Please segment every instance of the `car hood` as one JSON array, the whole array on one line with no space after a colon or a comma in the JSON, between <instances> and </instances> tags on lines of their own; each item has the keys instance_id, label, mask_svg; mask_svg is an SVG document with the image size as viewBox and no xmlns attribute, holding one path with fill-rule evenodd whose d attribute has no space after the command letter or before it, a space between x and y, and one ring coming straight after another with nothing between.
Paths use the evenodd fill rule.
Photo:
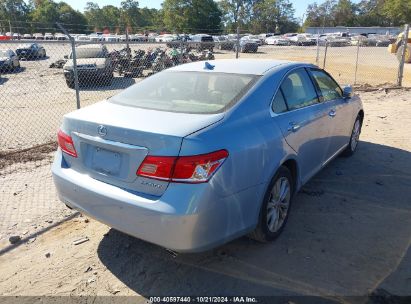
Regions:
<instances>
[{"instance_id":1,"label":"car hood","mask_svg":"<svg viewBox=\"0 0 411 304\"><path fill-rule=\"evenodd\" d=\"M78 59L77 60L77 65L78 67L84 65L94 65L97 67L104 67L106 62L106 59L104 58L80 58ZM63 68L68 70L69 69L73 69L74 64L72 59L71 59L67 61Z\"/></svg>"}]
</instances>

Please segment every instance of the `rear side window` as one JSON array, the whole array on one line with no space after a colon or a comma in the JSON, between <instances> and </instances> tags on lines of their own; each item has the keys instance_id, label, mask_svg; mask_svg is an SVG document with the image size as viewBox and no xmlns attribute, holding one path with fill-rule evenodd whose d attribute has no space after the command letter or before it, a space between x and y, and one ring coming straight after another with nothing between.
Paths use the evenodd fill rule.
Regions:
<instances>
[{"instance_id":1,"label":"rear side window","mask_svg":"<svg viewBox=\"0 0 411 304\"><path fill-rule=\"evenodd\" d=\"M272 108L273 112L279 114L287 111L287 106L281 90L280 88L277 93L275 98L274 99L272 104Z\"/></svg>"},{"instance_id":2,"label":"rear side window","mask_svg":"<svg viewBox=\"0 0 411 304\"><path fill-rule=\"evenodd\" d=\"M319 70L312 69L311 72L321 92L324 101L328 101L337 99L342 98L343 94L341 89L337 83L328 75L323 71Z\"/></svg>"},{"instance_id":3,"label":"rear side window","mask_svg":"<svg viewBox=\"0 0 411 304\"><path fill-rule=\"evenodd\" d=\"M310 78L308 74L305 69L300 69L296 71L291 73L286 77L281 85L281 89L284 95L284 97L288 106L289 110L297 109L308 106L313 104L318 103L318 97L314 87Z\"/></svg>"},{"instance_id":4,"label":"rear side window","mask_svg":"<svg viewBox=\"0 0 411 304\"><path fill-rule=\"evenodd\" d=\"M224 73L169 71L165 71L149 77L114 96L109 101L124 105L148 109L172 112L186 113L205 114L219 113L224 111L233 105L247 92L259 77L255 75L236 74Z\"/></svg>"}]
</instances>

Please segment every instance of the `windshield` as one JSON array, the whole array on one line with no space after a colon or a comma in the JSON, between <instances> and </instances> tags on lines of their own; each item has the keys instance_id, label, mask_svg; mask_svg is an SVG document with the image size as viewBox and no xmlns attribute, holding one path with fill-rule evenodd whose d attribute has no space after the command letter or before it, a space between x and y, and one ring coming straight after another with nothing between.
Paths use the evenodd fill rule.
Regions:
<instances>
[{"instance_id":1,"label":"windshield","mask_svg":"<svg viewBox=\"0 0 411 304\"><path fill-rule=\"evenodd\" d=\"M192 72L185 72L168 71L156 74L136 84L111 98L110 101L119 104L155 110L184 113L209 114L222 112L236 103L248 90L255 82L259 76L253 75L232 74L222 73Z\"/></svg>"},{"instance_id":2,"label":"windshield","mask_svg":"<svg viewBox=\"0 0 411 304\"><path fill-rule=\"evenodd\" d=\"M78 48L76 51L77 58L105 58L105 55L102 49L97 49ZM71 53L70 58L72 58L72 54Z\"/></svg>"}]
</instances>

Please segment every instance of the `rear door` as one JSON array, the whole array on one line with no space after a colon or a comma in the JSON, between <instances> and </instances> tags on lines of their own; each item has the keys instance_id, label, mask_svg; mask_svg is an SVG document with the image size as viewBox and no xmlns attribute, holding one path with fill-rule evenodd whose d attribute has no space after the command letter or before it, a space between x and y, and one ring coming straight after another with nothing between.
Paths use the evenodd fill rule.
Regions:
<instances>
[{"instance_id":1,"label":"rear door","mask_svg":"<svg viewBox=\"0 0 411 304\"><path fill-rule=\"evenodd\" d=\"M287 143L297 153L302 181L304 183L321 168L329 144L327 111L323 104L319 102L318 96L312 81L308 73L304 68L300 68L289 73L283 81L274 99L272 108L273 112L279 114L273 118L280 127Z\"/></svg>"},{"instance_id":2,"label":"rear door","mask_svg":"<svg viewBox=\"0 0 411 304\"><path fill-rule=\"evenodd\" d=\"M328 119L330 142L325 161L326 162L333 157L348 143L352 127L352 112L351 107L348 106L349 102L343 98L343 94L342 90L334 79L329 74L322 70L311 68L310 72L319 91L320 98L326 109L328 114L327 121Z\"/></svg>"}]
</instances>

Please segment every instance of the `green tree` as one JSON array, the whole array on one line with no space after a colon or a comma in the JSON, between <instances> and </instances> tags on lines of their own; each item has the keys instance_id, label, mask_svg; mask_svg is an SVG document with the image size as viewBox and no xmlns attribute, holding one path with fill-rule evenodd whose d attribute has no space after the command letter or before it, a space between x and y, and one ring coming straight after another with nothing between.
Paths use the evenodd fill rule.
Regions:
<instances>
[{"instance_id":1,"label":"green tree","mask_svg":"<svg viewBox=\"0 0 411 304\"><path fill-rule=\"evenodd\" d=\"M356 6L356 26L373 26L377 25L384 26L388 25L387 18L383 14L383 8L385 0L361 0Z\"/></svg>"},{"instance_id":2,"label":"green tree","mask_svg":"<svg viewBox=\"0 0 411 304\"><path fill-rule=\"evenodd\" d=\"M9 27L10 24L12 27L12 31L17 32L22 32L28 30L28 25L23 22L28 21L30 12L32 7L23 0L0 0L0 32L8 32L10 28Z\"/></svg>"},{"instance_id":3,"label":"green tree","mask_svg":"<svg viewBox=\"0 0 411 304\"><path fill-rule=\"evenodd\" d=\"M355 26L356 24L356 8L354 4L349 0L339 0L337 4L334 6L333 11L333 15L334 21L337 26L339 25L344 26Z\"/></svg>"},{"instance_id":4,"label":"green tree","mask_svg":"<svg viewBox=\"0 0 411 304\"><path fill-rule=\"evenodd\" d=\"M35 8L30 14L32 22L36 22L33 25L33 31L46 32L52 32L56 31L55 23L57 22L62 23L69 32L74 33L82 33L87 31L87 21L83 14L78 11L73 9L68 3L62 2L57 3L51 0L44 0L40 1L36 1Z\"/></svg>"},{"instance_id":5,"label":"green tree","mask_svg":"<svg viewBox=\"0 0 411 304\"><path fill-rule=\"evenodd\" d=\"M74 10L71 6L64 2L61 2L57 4L57 10L59 15L58 20L59 23L65 24L68 30L74 33L83 33L88 31L88 27L87 20L84 15L80 12L76 10Z\"/></svg>"},{"instance_id":6,"label":"green tree","mask_svg":"<svg viewBox=\"0 0 411 304\"><path fill-rule=\"evenodd\" d=\"M292 32L297 31L298 25L294 17L295 10L289 0L262 0L255 3L253 7L253 15L251 23L251 30L256 33L268 32L279 33Z\"/></svg>"},{"instance_id":7,"label":"green tree","mask_svg":"<svg viewBox=\"0 0 411 304\"><path fill-rule=\"evenodd\" d=\"M126 26L131 27L135 27L137 28L141 26L141 13L139 8L139 4L137 1L131 0L125 0L121 2L121 20Z\"/></svg>"},{"instance_id":8,"label":"green tree","mask_svg":"<svg viewBox=\"0 0 411 304\"><path fill-rule=\"evenodd\" d=\"M164 23L167 29L171 31L184 32L195 32L204 33L219 32L221 28L221 12L217 4L212 0L165 0L163 4L164 19Z\"/></svg>"},{"instance_id":9,"label":"green tree","mask_svg":"<svg viewBox=\"0 0 411 304\"><path fill-rule=\"evenodd\" d=\"M251 20L252 16L252 8L256 0L220 0L219 5L223 14L223 20L227 29L230 31L235 31L237 27L241 27L242 29L246 29L246 24Z\"/></svg>"},{"instance_id":10,"label":"green tree","mask_svg":"<svg viewBox=\"0 0 411 304\"><path fill-rule=\"evenodd\" d=\"M58 21L59 21L59 17L58 4L51 0L45 0L41 1L38 1L35 6L35 8L31 13L31 20L40 24L43 24L43 26L51 25Z\"/></svg>"},{"instance_id":11,"label":"green tree","mask_svg":"<svg viewBox=\"0 0 411 304\"><path fill-rule=\"evenodd\" d=\"M411 23L411 0L385 0L382 10L384 15L387 19L390 25L395 26L402 25L406 23Z\"/></svg>"}]
</instances>

